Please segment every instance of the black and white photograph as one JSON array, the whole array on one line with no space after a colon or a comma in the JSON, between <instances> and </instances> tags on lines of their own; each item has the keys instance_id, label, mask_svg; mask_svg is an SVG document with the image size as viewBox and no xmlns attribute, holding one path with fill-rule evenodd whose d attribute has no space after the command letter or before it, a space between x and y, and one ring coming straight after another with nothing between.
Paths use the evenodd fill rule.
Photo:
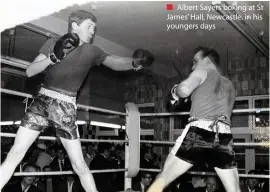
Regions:
<instances>
[{"instance_id":1,"label":"black and white photograph","mask_svg":"<svg viewBox=\"0 0 270 192\"><path fill-rule=\"evenodd\" d=\"M0 191L7 192L269 192L269 149L270 145L269 108L269 1L118 1L54 0L40 1L28 0L22 1L11 0L2 3L0 10L1 20L0 30L1 34L1 99L0 138L1 144Z\"/></svg>"}]
</instances>

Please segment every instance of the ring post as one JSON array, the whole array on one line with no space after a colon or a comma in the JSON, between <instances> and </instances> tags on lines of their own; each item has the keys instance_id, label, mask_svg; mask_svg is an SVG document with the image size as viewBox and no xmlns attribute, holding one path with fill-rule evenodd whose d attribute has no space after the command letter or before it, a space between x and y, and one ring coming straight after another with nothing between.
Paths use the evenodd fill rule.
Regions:
<instances>
[{"instance_id":1,"label":"ring post","mask_svg":"<svg viewBox=\"0 0 270 192\"><path fill-rule=\"evenodd\" d=\"M132 183L132 182L131 178L128 177L128 173L126 172L125 171L124 178L124 188L125 190L130 189L131 189ZM128 164L129 153L128 148L128 144L125 144L125 168L127 169L129 165ZM126 137L127 139L127 136Z\"/></svg>"},{"instance_id":2,"label":"ring post","mask_svg":"<svg viewBox=\"0 0 270 192\"><path fill-rule=\"evenodd\" d=\"M126 117L126 126L127 136L129 141L128 146L125 146L125 166L128 170L125 175L125 189L130 188L131 188L131 180L130 178L134 177L138 174L140 165L140 114L137 107L134 103L128 103L124 106L126 107L126 111L128 115Z\"/></svg>"}]
</instances>

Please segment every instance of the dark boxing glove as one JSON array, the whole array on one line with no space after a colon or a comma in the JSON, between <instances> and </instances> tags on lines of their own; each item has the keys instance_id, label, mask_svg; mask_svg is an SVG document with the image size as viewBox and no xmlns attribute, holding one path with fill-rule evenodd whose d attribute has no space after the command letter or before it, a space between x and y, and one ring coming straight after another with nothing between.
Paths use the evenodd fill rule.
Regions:
<instances>
[{"instance_id":1,"label":"dark boxing glove","mask_svg":"<svg viewBox=\"0 0 270 192\"><path fill-rule=\"evenodd\" d=\"M66 55L64 51L65 49L69 49L71 48L70 44L71 45L74 47L78 47L80 42L79 36L75 33L67 33L59 39L56 43L54 47L53 52L50 53L49 57L53 64L58 63L63 59Z\"/></svg>"},{"instance_id":2,"label":"dark boxing glove","mask_svg":"<svg viewBox=\"0 0 270 192\"><path fill-rule=\"evenodd\" d=\"M149 67L154 61L154 57L151 52L147 51L149 50L138 49L134 51L132 58L133 58L132 65L134 69L134 70L138 70L144 67Z\"/></svg>"},{"instance_id":3,"label":"dark boxing glove","mask_svg":"<svg viewBox=\"0 0 270 192\"><path fill-rule=\"evenodd\" d=\"M188 98L182 98L177 96L176 93L176 89L178 85L174 85L174 86L171 90L168 97L168 102L167 106L168 110L172 111L177 109L181 107L182 106L183 108L183 106L188 104Z\"/></svg>"}]
</instances>

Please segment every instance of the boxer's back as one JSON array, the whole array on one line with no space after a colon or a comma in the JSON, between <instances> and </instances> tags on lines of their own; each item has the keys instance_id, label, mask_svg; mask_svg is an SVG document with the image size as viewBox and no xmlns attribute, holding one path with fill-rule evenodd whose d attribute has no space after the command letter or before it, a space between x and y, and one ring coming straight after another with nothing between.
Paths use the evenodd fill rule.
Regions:
<instances>
[{"instance_id":1,"label":"boxer's back","mask_svg":"<svg viewBox=\"0 0 270 192\"><path fill-rule=\"evenodd\" d=\"M226 122L230 124L230 118L234 102L235 92L233 87L231 81L226 78L221 76L217 71L209 69L211 70L207 70L207 76L204 82L192 93L191 98L192 103L191 108L190 116L201 119L217 119L221 115L226 116Z\"/></svg>"}]
</instances>

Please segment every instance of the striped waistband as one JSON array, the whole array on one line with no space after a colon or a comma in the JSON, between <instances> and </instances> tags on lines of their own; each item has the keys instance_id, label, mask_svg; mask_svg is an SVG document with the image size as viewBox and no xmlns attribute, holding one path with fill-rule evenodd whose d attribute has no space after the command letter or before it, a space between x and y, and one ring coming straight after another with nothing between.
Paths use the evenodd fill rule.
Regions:
<instances>
[{"instance_id":1,"label":"striped waistband","mask_svg":"<svg viewBox=\"0 0 270 192\"><path fill-rule=\"evenodd\" d=\"M216 119L206 119L202 118L190 117L188 120L189 124L190 123L194 121L200 121L198 120L202 121L200 120L204 121L208 121L213 122L211 123L218 122L223 123L230 126L230 123L229 123L225 121L226 119L226 117L224 116L222 116Z\"/></svg>"},{"instance_id":2,"label":"striped waistband","mask_svg":"<svg viewBox=\"0 0 270 192\"><path fill-rule=\"evenodd\" d=\"M213 125L214 120L210 120L198 119L199 120L190 121L188 125L186 126L194 126L208 131L215 132L230 134L231 134L231 132L230 125L226 124L222 122L217 122L217 126L215 126L211 127L212 123ZM217 128L218 125L218 130Z\"/></svg>"},{"instance_id":3,"label":"striped waistband","mask_svg":"<svg viewBox=\"0 0 270 192\"><path fill-rule=\"evenodd\" d=\"M74 104L76 107L76 97L74 97L68 96L58 92L44 88L42 88L39 90L39 94L40 94L53 98L63 101Z\"/></svg>"}]
</instances>

